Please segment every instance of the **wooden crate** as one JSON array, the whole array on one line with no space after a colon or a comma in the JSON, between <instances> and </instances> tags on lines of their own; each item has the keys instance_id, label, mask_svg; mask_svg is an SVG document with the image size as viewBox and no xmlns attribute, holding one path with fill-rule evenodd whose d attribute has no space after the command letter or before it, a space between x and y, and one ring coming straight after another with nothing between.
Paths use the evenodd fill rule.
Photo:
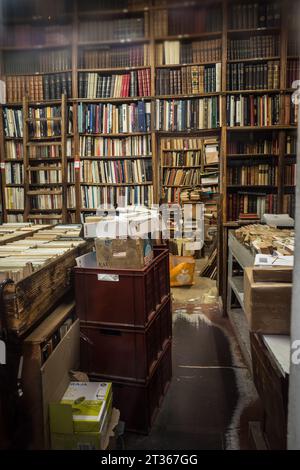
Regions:
<instances>
[{"instance_id":1,"label":"wooden crate","mask_svg":"<svg viewBox=\"0 0 300 470\"><path fill-rule=\"evenodd\" d=\"M50 354L46 360L43 359L42 351L43 345L48 343L51 338L55 335L61 325L69 318L75 314L75 302L69 301L61 304L53 311L49 317L24 340L23 347L24 362L22 375L23 381L24 401L29 422L27 428L30 433L29 440L31 444L29 448L36 449L42 449L50 447L49 432L48 405L51 402L59 401L63 395L69 383L69 371L72 369L77 369L79 364L79 353L80 343L79 320L75 319L69 329Z\"/></svg>"},{"instance_id":2,"label":"wooden crate","mask_svg":"<svg viewBox=\"0 0 300 470\"><path fill-rule=\"evenodd\" d=\"M6 285L3 294L4 316L5 327L9 333L15 336L20 337L29 332L40 320L47 315L58 301L70 290L72 285L71 278L71 271L76 263L75 258L82 255L91 249L91 242L84 242L83 244L70 250L61 256L55 258L40 269L18 282Z\"/></svg>"}]
</instances>

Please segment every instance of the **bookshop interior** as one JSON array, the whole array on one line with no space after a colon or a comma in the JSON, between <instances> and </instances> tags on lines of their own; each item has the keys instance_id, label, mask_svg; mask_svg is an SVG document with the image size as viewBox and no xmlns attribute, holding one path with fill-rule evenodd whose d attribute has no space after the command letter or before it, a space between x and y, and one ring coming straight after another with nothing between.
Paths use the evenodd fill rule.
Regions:
<instances>
[{"instance_id":1,"label":"bookshop interior","mask_svg":"<svg viewBox=\"0 0 300 470\"><path fill-rule=\"evenodd\" d=\"M300 101L300 2L296 0L41 0L0 0L0 450L275 450L300 449L300 269L293 251L300 250L300 222L295 213L300 207L296 188L298 105Z\"/></svg>"}]
</instances>

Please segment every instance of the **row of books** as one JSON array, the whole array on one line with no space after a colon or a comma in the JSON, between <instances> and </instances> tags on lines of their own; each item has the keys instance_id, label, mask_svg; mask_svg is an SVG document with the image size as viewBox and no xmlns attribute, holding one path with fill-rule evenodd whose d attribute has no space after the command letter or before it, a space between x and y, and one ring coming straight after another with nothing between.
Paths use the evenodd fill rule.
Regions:
<instances>
[{"instance_id":1,"label":"row of books","mask_svg":"<svg viewBox=\"0 0 300 470\"><path fill-rule=\"evenodd\" d=\"M293 219L295 216L295 194L284 194L283 197L283 213L288 213Z\"/></svg>"},{"instance_id":2,"label":"row of books","mask_svg":"<svg viewBox=\"0 0 300 470\"><path fill-rule=\"evenodd\" d=\"M91 99L100 98L137 97L150 96L150 69L142 69L140 70L134 71L124 74L114 74L106 76L95 73L79 73L79 97Z\"/></svg>"},{"instance_id":3,"label":"row of books","mask_svg":"<svg viewBox=\"0 0 300 470\"><path fill-rule=\"evenodd\" d=\"M254 160L250 165L242 165L236 162L235 165L231 166L228 170L227 177L227 181L228 185L264 186L267 185L278 185L278 167L274 165L266 164L261 164Z\"/></svg>"},{"instance_id":4,"label":"row of books","mask_svg":"<svg viewBox=\"0 0 300 470\"><path fill-rule=\"evenodd\" d=\"M279 95L264 95L260 96L248 95L232 95L226 97L226 118L227 126L233 127L236 126L267 126L280 124L280 99Z\"/></svg>"},{"instance_id":5,"label":"row of books","mask_svg":"<svg viewBox=\"0 0 300 470\"><path fill-rule=\"evenodd\" d=\"M114 105L109 103L107 104L90 104L80 103L78 107L78 129L79 133L105 133L120 133L143 132L150 131L151 119L151 102L138 101L137 103Z\"/></svg>"},{"instance_id":6,"label":"row of books","mask_svg":"<svg viewBox=\"0 0 300 470\"><path fill-rule=\"evenodd\" d=\"M30 137L39 138L44 137L61 136L61 106L48 106L41 108L29 108L28 114L29 118L28 129Z\"/></svg>"},{"instance_id":7,"label":"row of books","mask_svg":"<svg viewBox=\"0 0 300 470\"><path fill-rule=\"evenodd\" d=\"M189 94L194 94L214 92L219 92L221 89L221 62L214 65L196 66L184 66L178 69L173 69L175 70L165 68L156 70L156 95Z\"/></svg>"},{"instance_id":8,"label":"row of books","mask_svg":"<svg viewBox=\"0 0 300 470\"><path fill-rule=\"evenodd\" d=\"M124 18L112 19L97 21L83 21L79 22L79 42L98 41L115 40L130 39L143 38L144 36L148 36L148 16L146 13L145 16Z\"/></svg>"},{"instance_id":9,"label":"row of books","mask_svg":"<svg viewBox=\"0 0 300 470\"><path fill-rule=\"evenodd\" d=\"M154 33L156 37L171 35L196 34L206 32L220 31L222 28L222 19L221 8L220 6L204 7L200 8L198 4L196 8L191 8L187 9L186 7L175 9L165 9L154 11Z\"/></svg>"},{"instance_id":10,"label":"row of books","mask_svg":"<svg viewBox=\"0 0 300 470\"><path fill-rule=\"evenodd\" d=\"M22 163L13 163L7 162L9 163L5 163L5 183L8 184L23 184L24 182L24 167Z\"/></svg>"},{"instance_id":11,"label":"row of books","mask_svg":"<svg viewBox=\"0 0 300 470\"><path fill-rule=\"evenodd\" d=\"M215 39L211 40L207 40L184 42L178 40L164 41L156 45L156 65L169 65L180 64L197 63L213 61L217 62L221 60L221 52L222 48L221 39Z\"/></svg>"},{"instance_id":12,"label":"row of books","mask_svg":"<svg viewBox=\"0 0 300 470\"><path fill-rule=\"evenodd\" d=\"M82 157L120 157L151 156L152 152L151 147L151 137L147 135L148 136L135 136L123 138L111 138L101 137L81 136L79 140L79 155Z\"/></svg>"},{"instance_id":13,"label":"row of books","mask_svg":"<svg viewBox=\"0 0 300 470\"><path fill-rule=\"evenodd\" d=\"M29 184L33 185L37 184L41 185L42 184L62 183L62 173L60 169L59 170L55 169L50 169L44 170L41 168L45 165L40 163L38 171L30 172L29 173ZM47 165L47 168L49 168L49 165ZM54 165L50 165L50 167L52 166Z\"/></svg>"},{"instance_id":14,"label":"row of books","mask_svg":"<svg viewBox=\"0 0 300 470\"><path fill-rule=\"evenodd\" d=\"M63 205L63 200L62 195L58 194L53 194L45 195L47 194L43 195L40 195L30 196L31 202L30 200L30 205L31 209L36 210L61 210Z\"/></svg>"},{"instance_id":15,"label":"row of books","mask_svg":"<svg viewBox=\"0 0 300 470\"><path fill-rule=\"evenodd\" d=\"M229 20L231 29L247 29L264 28L279 27L281 19L281 7L280 2L260 2L255 3L251 2L241 3L238 4L234 3L230 4L230 13Z\"/></svg>"},{"instance_id":16,"label":"row of books","mask_svg":"<svg viewBox=\"0 0 300 470\"><path fill-rule=\"evenodd\" d=\"M24 96L28 96L30 101L39 101L57 99L61 99L62 94L66 94L68 98L72 96L72 79L71 72L66 73L48 74L42 76L40 75L12 76L6 76L6 84L7 100L9 103L14 102L21 102Z\"/></svg>"},{"instance_id":17,"label":"row of books","mask_svg":"<svg viewBox=\"0 0 300 470\"><path fill-rule=\"evenodd\" d=\"M279 143L278 138L279 137L275 136L271 139L261 138L255 136L254 141L249 141L248 136L246 140L230 140L227 144L227 154L243 154L247 155L256 154L266 154L264 155L273 154L278 155L279 151Z\"/></svg>"},{"instance_id":18,"label":"row of books","mask_svg":"<svg viewBox=\"0 0 300 470\"><path fill-rule=\"evenodd\" d=\"M152 181L152 164L151 160L139 160L135 160L95 161L83 161L81 164L81 181L87 184L92 183L102 183L106 184L115 183L143 183Z\"/></svg>"},{"instance_id":19,"label":"row of books","mask_svg":"<svg viewBox=\"0 0 300 470\"><path fill-rule=\"evenodd\" d=\"M279 35L268 35L256 36L252 35L247 39L228 39L228 60L232 60L253 59L257 58L279 56Z\"/></svg>"},{"instance_id":20,"label":"row of books","mask_svg":"<svg viewBox=\"0 0 300 470\"><path fill-rule=\"evenodd\" d=\"M172 203L180 203L180 200L181 188L177 187L164 187L162 191L162 201L169 204Z\"/></svg>"},{"instance_id":21,"label":"row of books","mask_svg":"<svg viewBox=\"0 0 300 470\"><path fill-rule=\"evenodd\" d=\"M173 137L171 138L165 138L161 140L161 149L166 150L198 150L202 148L203 139L199 137L187 137L185 138Z\"/></svg>"},{"instance_id":22,"label":"row of books","mask_svg":"<svg viewBox=\"0 0 300 470\"><path fill-rule=\"evenodd\" d=\"M196 169L165 169L163 173L163 184L169 186L193 186L201 184L201 172Z\"/></svg>"},{"instance_id":23,"label":"row of books","mask_svg":"<svg viewBox=\"0 0 300 470\"><path fill-rule=\"evenodd\" d=\"M231 63L227 65L227 90L241 90L264 89L276 89L280 88L280 65L279 61L269 61L265 63L254 64L236 63Z\"/></svg>"},{"instance_id":24,"label":"row of books","mask_svg":"<svg viewBox=\"0 0 300 470\"><path fill-rule=\"evenodd\" d=\"M284 119L284 125L297 125L298 121L298 110L299 106L297 102L293 102L292 96L288 95L284 95L283 97Z\"/></svg>"},{"instance_id":25,"label":"row of books","mask_svg":"<svg viewBox=\"0 0 300 470\"><path fill-rule=\"evenodd\" d=\"M296 154L297 150L297 136L295 135L287 135L286 140L286 153L289 154Z\"/></svg>"},{"instance_id":26,"label":"row of books","mask_svg":"<svg viewBox=\"0 0 300 470\"><path fill-rule=\"evenodd\" d=\"M278 202L278 198L277 194L253 193L242 191L241 192L231 193L228 196L228 220L233 221L239 219L240 214L257 214L260 218L266 213L277 213Z\"/></svg>"},{"instance_id":27,"label":"row of books","mask_svg":"<svg viewBox=\"0 0 300 470\"><path fill-rule=\"evenodd\" d=\"M13 188L11 187L6 187L5 190L5 197L6 209L9 209L24 210L24 188L22 187Z\"/></svg>"},{"instance_id":28,"label":"row of books","mask_svg":"<svg viewBox=\"0 0 300 470\"><path fill-rule=\"evenodd\" d=\"M150 206L153 204L153 187L149 185L145 186L112 187L101 187L84 185L81 187L82 203L82 208L88 209L108 205L118 206L122 207L126 205L141 205L139 204Z\"/></svg>"},{"instance_id":29,"label":"row of books","mask_svg":"<svg viewBox=\"0 0 300 470\"><path fill-rule=\"evenodd\" d=\"M40 25L27 23L29 24L22 24L4 25L1 29L0 44L5 47L22 45L23 46L48 45L60 45L68 42L71 35L71 25Z\"/></svg>"},{"instance_id":30,"label":"row of books","mask_svg":"<svg viewBox=\"0 0 300 470\"><path fill-rule=\"evenodd\" d=\"M188 151L170 151L162 153L162 166L187 166L185 167L194 166L200 166L202 162L202 154L201 150L195 151L192 150Z\"/></svg>"},{"instance_id":31,"label":"row of books","mask_svg":"<svg viewBox=\"0 0 300 470\"><path fill-rule=\"evenodd\" d=\"M178 100L156 100L155 129L158 131L174 131L193 130L213 128L220 126L220 116L219 97L213 96L214 97L196 99Z\"/></svg>"},{"instance_id":32,"label":"row of books","mask_svg":"<svg viewBox=\"0 0 300 470\"><path fill-rule=\"evenodd\" d=\"M28 159L42 159L61 158L61 146L53 145L42 146L36 145L30 145L28 152ZM5 141L5 158L11 160L18 160L23 159L23 143L10 140ZM66 144L66 156L70 158L73 154L72 143L72 139L68 138Z\"/></svg>"},{"instance_id":33,"label":"row of books","mask_svg":"<svg viewBox=\"0 0 300 470\"><path fill-rule=\"evenodd\" d=\"M296 184L296 164L286 164L284 168L284 185L289 186L295 186Z\"/></svg>"},{"instance_id":34,"label":"row of books","mask_svg":"<svg viewBox=\"0 0 300 470\"><path fill-rule=\"evenodd\" d=\"M86 50L84 49L79 51L79 68L102 68L125 67L145 66L149 66L150 62L150 49L148 44L143 45L129 46L111 46L103 48L98 48L94 50Z\"/></svg>"},{"instance_id":35,"label":"row of books","mask_svg":"<svg viewBox=\"0 0 300 470\"><path fill-rule=\"evenodd\" d=\"M291 88L294 81L299 80L300 74L300 64L299 59L291 60L291 59L287 61L287 88Z\"/></svg>"},{"instance_id":36,"label":"row of books","mask_svg":"<svg viewBox=\"0 0 300 470\"><path fill-rule=\"evenodd\" d=\"M6 75L15 74L26 74L58 72L71 69L71 49L54 49L56 50L38 51L11 51L4 53L3 57L4 71Z\"/></svg>"},{"instance_id":37,"label":"row of books","mask_svg":"<svg viewBox=\"0 0 300 470\"><path fill-rule=\"evenodd\" d=\"M29 137L45 137L60 136L61 132L61 108L60 106L46 106L48 107L34 108L30 107L28 111L29 121L28 125ZM6 137L10 137L23 138L23 114L21 109L5 107L3 112L4 120L4 132ZM72 107L68 106L68 118L67 116L68 127L67 132L72 133Z\"/></svg>"}]
</instances>

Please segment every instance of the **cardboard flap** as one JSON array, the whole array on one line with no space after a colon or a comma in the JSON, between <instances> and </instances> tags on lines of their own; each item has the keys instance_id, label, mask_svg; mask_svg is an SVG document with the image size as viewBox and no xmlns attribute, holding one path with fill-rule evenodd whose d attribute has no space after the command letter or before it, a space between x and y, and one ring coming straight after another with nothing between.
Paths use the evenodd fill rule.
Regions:
<instances>
[{"instance_id":1,"label":"cardboard flap","mask_svg":"<svg viewBox=\"0 0 300 470\"><path fill-rule=\"evenodd\" d=\"M49 404L49 409L50 427L51 433L56 433L73 434L74 431L73 426L73 417L72 406L65 404L57 403Z\"/></svg>"}]
</instances>

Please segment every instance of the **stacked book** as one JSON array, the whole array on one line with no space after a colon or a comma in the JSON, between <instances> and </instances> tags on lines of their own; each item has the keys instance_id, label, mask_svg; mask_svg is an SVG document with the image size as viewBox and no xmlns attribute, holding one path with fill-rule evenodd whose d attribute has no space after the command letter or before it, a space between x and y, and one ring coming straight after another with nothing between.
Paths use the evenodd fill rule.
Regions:
<instances>
[{"instance_id":1,"label":"stacked book","mask_svg":"<svg viewBox=\"0 0 300 470\"><path fill-rule=\"evenodd\" d=\"M150 96L150 69L143 69L134 71L124 74L114 74L106 76L95 73L79 73L79 97L91 99L100 98L138 97L146 96Z\"/></svg>"},{"instance_id":2,"label":"stacked book","mask_svg":"<svg viewBox=\"0 0 300 470\"><path fill-rule=\"evenodd\" d=\"M178 131L193 130L213 128L217 128L220 124L219 97L212 96L214 97L196 99L176 100L156 100L156 114L155 127L157 131Z\"/></svg>"},{"instance_id":3,"label":"stacked book","mask_svg":"<svg viewBox=\"0 0 300 470\"><path fill-rule=\"evenodd\" d=\"M92 69L101 68L148 66L150 62L150 56L149 45L145 44L146 45L126 46L111 46L103 48L98 48L94 50L83 50L79 51L79 68L94 68Z\"/></svg>"},{"instance_id":4,"label":"stacked book","mask_svg":"<svg viewBox=\"0 0 300 470\"><path fill-rule=\"evenodd\" d=\"M279 61L268 61L268 62L256 64L234 63L227 65L227 89L230 90L275 89L280 88L279 82L280 76L279 72L280 68L280 64Z\"/></svg>"},{"instance_id":5,"label":"stacked book","mask_svg":"<svg viewBox=\"0 0 300 470\"><path fill-rule=\"evenodd\" d=\"M280 96L276 94L272 95L264 95L260 96L248 95L230 95L226 97L226 118L227 126L233 127L236 126L265 126L278 125L280 121Z\"/></svg>"},{"instance_id":6,"label":"stacked book","mask_svg":"<svg viewBox=\"0 0 300 470\"><path fill-rule=\"evenodd\" d=\"M184 42L174 40L170 41L165 41L156 45L156 61L157 65L169 65L194 63L209 62L217 62L221 60L221 39L215 39L211 40L207 40Z\"/></svg>"},{"instance_id":7,"label":"stacked book","mask_svg":"<svg viewBox=\"0 0 300 470\"><path fill-rule=\"evenodd\" d=\"M151 136L135 136L123 138L96 137L86 136L81 136L79 140L79 155L82 157L93 157L97 156L102 157L124 157L147 156L151 156L152 153L151 148Z\"/></svg>"},{"instance_id":8,"label":"stacked book","mask_svg":"<svg viewBox=\"0 0 300 470\"><path fill-rule=\"evenodd\" d=\"M149 185L145 186L103 187L101 188L96 186L82 185L81 189L82 193L82 208L89 209L95 209L101 206L118 206L123 207L127 205L143 205L150 206L154 203L153 196L153 187Z\"/></svg>"},{"instance_id":9,"label":"stacked book","mask_svg":"<svg viewBox=\"0 0 300 470\"><path fill-rule=\"evenodd\" d=\"M144 17L123 18L119 18L114 20L94 21L83 21L79 22L79 42L86 42L90 41L93 42L109 40L135 39L144 37L147 30L147 24L145 24Z\"/></svg>"},{"instance_id":10,"label":"stacked book","mask_svg":"<svg viewBox=\"0 0 300 470\"><path fill-rule=\"evenodd\" d=\"M227 181L229 185L237 185L258 186L271 185L276 186L278 183L278 167L270 164L261 164L254 160L251 164L246 165L239 162L235 162L228 170L228 181Z\"/></svg>"},{"instance_id":11,"label":"stacked book","mask_svg":"<svg viewBox=\"0 0 300 470\"><path fill-rule=\"evenodd\" d=\"M157 69L156 74L156 92L158 95L187 94L197 94L213 92L219 92L221 89L221 62L214 65L196 66L184 66L173 70L171 69Z\"/></svg>"},{"instance_id":12,"label":"stacked book","mask_svg":"<svg viewBox=\"0 0 300 470\"><path fill-rule=\"evenodd\" d=\"M152 164L151 160L143 159L145 160L116 160L114 161L88 161L86 160L81 163L81 181L87 184L92 183L112 184L117 183L143 183L152 181Z\"/></svg>"},{"instance_id":13,"label":"stacked book","mask_svg":"<svg viewBox=\"0 0 300 470\"><path fill-rule=\"evenodd\" d=\"M228 39L228 60L252 59L266 57L273 57L279 55L279 35L265 35L261 36L253 35L246 39Z\"/></svg>"},{"instance_id":14,"label":"stacked book","mask_svg":"<svg viewBox=\"0 0 300 470\"><path fill-rule=\"evenodd\" d=\"M114 105L109 103L107 104L88 104L80 103L78 107L78 129L79 133L100 133L120 133L143 132L150 131L151 117L151 103L142 101L138 101L137 103Z\"/></svg>"},{"instance_id":15,"label":"stacked book","mask_svg":"<svg viewBox=\"0 0 300 470\"><path fill-rule=\"evenodd\" d=\"M38 51L10 51L4 54L3 58L5 75L16 74L25 74L44 73L59 72L71 69L71 56L70 49L54 49L56 50Z\"/></svg>"},{"instance_id":16,"label":"stacked book","mask_svg":"<svg viewBox=\"0 0 300 470\"><path fill-rule=\"evenodd\" d=\"M259 1L254 3L246 2L235 4L237 3L230 4L230 27L233 29L247 29L280 27L281 11L281 7L280 2L264 2Z\"/></svg>"},{"instance_id":17,"label":"stacked book","mask_svg":"<svg viewBox=\"0 0 300 470\"><path fill-rule=\"evenodd\" d=\"M22 101L23 97L28 96L30 101L39 101L57 99L61 99L62 94L66 94L68 98L72 96L72 81L71 72L63 73L40 75L14 76L6 76L6 82L7 100L9 103Z\"/></svg>"}]
</instances>

